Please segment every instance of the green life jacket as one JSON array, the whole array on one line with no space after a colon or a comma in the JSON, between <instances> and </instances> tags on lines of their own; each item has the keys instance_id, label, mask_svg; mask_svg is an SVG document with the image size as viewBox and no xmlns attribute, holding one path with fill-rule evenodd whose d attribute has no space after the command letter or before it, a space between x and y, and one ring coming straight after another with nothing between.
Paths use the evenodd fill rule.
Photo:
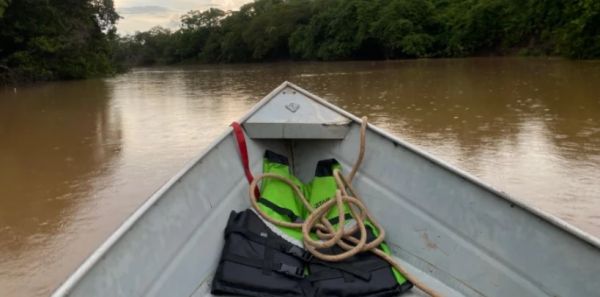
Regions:
<instances>
[{"instance_id":1,"label":"green life jacket","mask_svg":"<svg viewBox=\"0 0 600 297\"><path fill-rule=\"evenodd\" d=\"M231 213L225 231L225 240L218 267L212 282L211 291L212 295L236 295L258 297L305 297L305 267L311 257L309 253L303 250L301 241L302 235L300 230L286 228L269 225L251 208L244 211ZM294 193L290 186L278 180L266 178L261 181L261 196L259 200L259 207L270 217L279 220L290 222L297 222L302 220L303 210L299 201L294 197ZM264 173L272 173L295 181L298 185L303 186L290 173L287 157L268 151L264 155L263 169Z\"/></svg>"},{"instance_id":2,"label":"green life jacket","mask_svg":"<svg viewBox=\"0 0 600 297\"><path fill-rule=\"evenodd\" d=\"M324 262L314 258L302 248L302 230L269 226L252 209L241 212L231 212L225 231L225 242L217 270L213 279L211 290L213 295L238 295L258 297L273 297L277 296L300 297L334 296L345 297L386 297L396 296L411 288L412 284L395 271L392 273L390 264L372 253L360 253L341 262ZM333 159L320 161L317 166L316 176L308 185L304 185L291 174L287 157L268 151L264 155L263 172L277 174L294 181L303 191L311 204L316 208L334 195L337 188L332 170L341 168L339 163ZM291 222L301 222L307 215L302 202L298 200L290 186L276 179L264 178L262 182L259 203L261 210L274 219ZM334 226L338 225L338 214L335 208L327 217ZM377 231L368 221L368 241L373 240ZM340 247L335 246L329 249L332 254L341 252ZM349 209L346 208L343 215L350 221ZM380 248L389 254L389 248L383 243Z\"/></svg>"},{"instance_id":3,"label":"green life jacket","mask_svg":"<svg viewBox=\"0 0 600 297\"><path fill-rule=\"evenodd\" d=\"M362 253L338 263L321 263L317 262L309 265L310 274L321 274L323 281L315 280L316 295L327 295L344 290L349 292L346 296L371 296L377 292L389 292L390 295L404 292L411 288L412 284L400 273L388 263L371 253ZM336 169L341 169L340 164L334 159L327 159L318 162L314 178L306 187L309 202L315 209L333 197L337 189L337 185L332 172ZM354 286L348 284L349 275L353 275L351 271L344 271L344 267L352 266L360 268L363 263L375 263L369 265L372 269L371 274L378 278L377 282L361 280L354 282ZM368 219L365 223L368 234L368 241L375 239L380 232ZM333 207L327 216L333 226L337 228L340 215L337 208ZM347 205L343 214L347 222L353 218ZM378 248L389 255L391 252L388 245L384 242ZM336 269L343 272L340 274L341 282L330 277ZM329 249L331 253L338 253L342 251L338 246ZM365 271L370 269L364 265Z\"/></svg>"},{"instance_id":4,"label":"green life jacket","mask_svg":"<svg viewBox=\"0 0 600 297\"><path fill-rule=\"evenodd\" d=\"M260 208L273 219L290 222L302 222L305 212L301 201L296 197L291 187L280 180L266 178L262 180L261 189L261 195L258 201ZM263 173L269 173L276 174L294 181L302 190L306 187L295 177L290 172L288 158L268 150L265 153L263 163ZM302 233L300 229L289 228L285 227L277 227L284 233L299 241L302 241Z\"/></svg>"},{"instance_id":5,"label":"green life jacket","mask_svg":"<svg viewBox=\"0 0 600 297\"><path fill-rule=\"evenodd\" d=\"M329 159L325 160L322 160L318 162L314 178L312 180L306 187L308 194L307 198L315 210L317 208L329 200L334 196L337 189L337 185L334 177L333 176L333 170L336 169L340 170L342 168L335 159ZM339 216L337 208L333 207L327 215L327 217L331 222L336 227L339 220ZM349 211L346 205L347 215L347 219L351 218Z\"/></svg>"}]
</instances>

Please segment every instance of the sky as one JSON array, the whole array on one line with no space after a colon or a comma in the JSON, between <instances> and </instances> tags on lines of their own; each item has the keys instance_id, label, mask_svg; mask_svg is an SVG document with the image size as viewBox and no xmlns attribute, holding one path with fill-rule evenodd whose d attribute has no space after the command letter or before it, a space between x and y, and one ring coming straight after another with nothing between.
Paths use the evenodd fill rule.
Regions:
<instances>
[{"instance_id":1,"label":"sky","mask_svg":"<svg viewBox=\"0 0 600 297\"><path fill-rule=\"evenodd\" d=\"M144 31L156 26L160 26L172 29L178 29L180 16L191 10L204 10L213 7L225 10L235 10L245 3L252 2L252 0L159 0L115 0L114 2L117 11L122 17L117 24L117 29L120 34L130 34L136 31Z\"/></svg>"}]
</instances>

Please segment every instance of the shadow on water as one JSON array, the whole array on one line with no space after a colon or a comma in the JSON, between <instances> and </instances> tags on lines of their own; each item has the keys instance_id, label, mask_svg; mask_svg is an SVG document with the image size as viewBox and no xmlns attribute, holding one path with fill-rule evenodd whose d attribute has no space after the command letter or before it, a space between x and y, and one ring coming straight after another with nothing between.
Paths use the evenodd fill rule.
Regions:
<instances>
[{"instance_id":1,"label":"shadow on water","mask_svg":"<svg viewBox=\"0 0 600 297\"><path fill-rule=\"evenodd\" d=\"M94 199L95 186L92 181L100 175L106 175L111 163L119 156L121 132L119 116L110 112L110 99L108 86L102 80L51 83L19 90L3 90L0 96L0 280L9 282L8 291L19 283L13 280L22 277L30 277L40 270L48 272L44 265L61 259L53 259L55 235L61 235L72 224L80 206ZM48 286L41 283L35 283L28 286ZM22 261L30 256L32 260Z\"/></svg>"}]
</instances>

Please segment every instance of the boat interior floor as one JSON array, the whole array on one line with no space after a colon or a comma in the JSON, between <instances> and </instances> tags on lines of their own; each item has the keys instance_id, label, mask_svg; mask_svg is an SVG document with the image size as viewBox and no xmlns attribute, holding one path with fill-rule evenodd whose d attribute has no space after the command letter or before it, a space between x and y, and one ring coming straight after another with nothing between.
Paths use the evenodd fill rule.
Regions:
<instances>
[{"instance_id":1,"label":"boat interior floor","mask_svg":"<svg viewBox=\"0 0 600 297\"><path fill-rule=\"evenodd\" d=\"M308 182L313 178L318 161L324 159L335 158L342 164L343 172L347 173L351 168L358 151L358 126L355 126L352 135L346 139L351 144L341 145L343 141L337 140L259 140L247 139L252 156L260 155L266 150L271 150L279 153L288 156L292 173L304 182ZM376 202L389 201L388 199L397 195L385 189L367 172L359 170L356 181L360 181L360 190L368 190L364 194L368 206L383 222L389 235L387 242L399 263L413 275L429 287L438 292L443 292L443 296L466 296L443 283L435 277L437 270L435 266L426 264L423 260L400 247L397 243L397 234L402 231L402 225L395 221L392 214L381 214L382 205ZM210 292L213 274L212 273L202 281L191 296L195 297L206 296L213 296ZM407 297L418 296L429 296L415 287L402 295ZM253 166L253 172L260 172L261 157ZM207 218L206 225L213 225L210 220L221 220L216 217ZM224 210L220 210L213 213L223 216ZM247 190L242 190L243 198L247 198ZM241 188L247 188L243 179ZM418 268L409 262L421 264ZM364 166L370 166L366 162ZM216 226L223 223L215 223Z\"/></svg>"}]
</instances>

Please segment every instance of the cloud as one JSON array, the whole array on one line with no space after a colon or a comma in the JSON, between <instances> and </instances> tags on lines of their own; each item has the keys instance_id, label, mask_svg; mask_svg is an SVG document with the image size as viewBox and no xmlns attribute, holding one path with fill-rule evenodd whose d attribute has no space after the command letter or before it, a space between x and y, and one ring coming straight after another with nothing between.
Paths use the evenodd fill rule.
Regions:
<instances>
[{"instance_id":1,"label":"cloud","mask_svg":"<svg viewBox=\"0 0 600 297\"><path fill-rule=\"evenodd\" d=\"M126 7L118 8L117 10L120 15L139 14L143 14L162 15L174 12L170 9L165 7L159 6L134 6L132 7Z\"/></svg>"},{"instance_id":2,"label":"cloud","mask_svg":"<svg viewBox=\"0 0 600 297\"><path fill-rule=\"evenodd\" d=\"M204 10L213 7L225 10L234 10L247 3L252 2L252 0L158 0L115 0L115 6L117 11L122 17L117 24L118 31L122 34L130 34L136 31L144 31L156 26L160 26L172 29L177 29L179 25L179 20L182 15L191 10Z\"/></svg>"}]
</instances>

